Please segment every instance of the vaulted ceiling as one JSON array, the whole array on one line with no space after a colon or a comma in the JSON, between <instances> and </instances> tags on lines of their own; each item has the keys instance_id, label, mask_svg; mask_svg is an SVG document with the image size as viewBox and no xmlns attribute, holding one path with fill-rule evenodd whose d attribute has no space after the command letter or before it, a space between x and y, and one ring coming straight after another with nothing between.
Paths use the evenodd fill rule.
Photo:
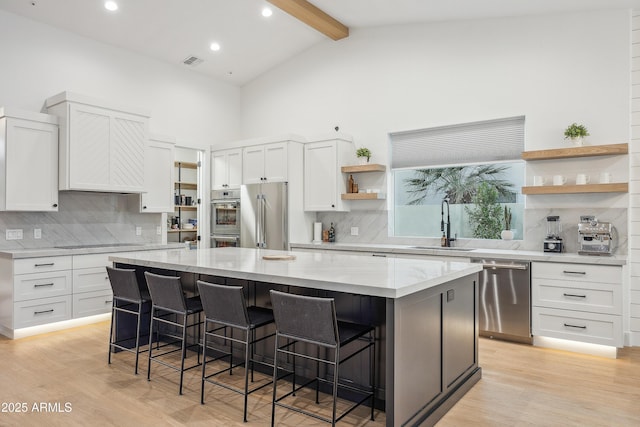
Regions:
<instances>
[{"instance_id":1,"label":"vaulted ceiling","mask_svg":"<svg viewBox=\"0 0 640 427\"><path fill-rule=\"evenodd\" d=\"M16 14L90 38L181 66L187 57L196 57L202 60L198 65L190 65L194 71L241 86L268 70L320 42L342 43L346 36L337 36L337 42L307 24L303 16L298 19L284 11L291 7L294 11L307 0L118 0L119 9L112 13L104 9L104 0L0 0L0 10ZM640 7L640 0L367 0L308 0L308 2L352 32L369 27L456 20L557 13L585 10ZM265 18L261 13L264 7L271 7L273 15ZM214 42L219 44L220 50L212 51L209 46Z\"/></svg>"}]
</instances>

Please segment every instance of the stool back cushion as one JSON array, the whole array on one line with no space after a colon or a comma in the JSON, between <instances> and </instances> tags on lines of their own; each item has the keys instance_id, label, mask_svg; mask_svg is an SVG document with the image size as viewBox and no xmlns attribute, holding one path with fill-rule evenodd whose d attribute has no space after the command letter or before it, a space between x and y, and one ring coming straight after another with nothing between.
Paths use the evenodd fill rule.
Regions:
<instances>
[{"instance_id":1,"label":"stool back cushion","mask_svg":"<svg viewBox=\"0 0 640 427\"><path fill-rule=\"evenodd\" d=\"M249 320L242 286L232 286L220 285L197 280L197 283L205 315L208 320L242 328L247 328L249 325Z\"/></svg>"},{"instance_id":2,"label":"stool back cushion","mask_svg":"<svg viewBox=\"0 0 640 427\"><path fill-rule=\"evenodd\" d=\"M179 313L186 313L186 304L182 290L182 285L179 277L158 275L150 272L145 272L145 276L151 297L153 306Z\"/></svg>"},{"instance_id":3,"label":"stool back cushion","mask_svg":"<svg viewBox=\"0 0 640 427\"><path fill-rule=\"evenodd\" d=\"M125 269L115 268L107 266L106 268L111 286L114 297L134 302L137 302L141 300L141 296L140 291L136 277L135 270L131 269Z\"/></svg>"},{"instance_id":4,"label":"stool back cushion","mask_svg":"<svg viewBox=\"0 0 640 427\"><path fill-rule=\"evenodd\" d=\"M294 339L298 339L309 342L332 346L336 346L339 341L335 305L333 298L324 298L296 295L270 290L273 311L277 333L283 336Z\"/></svg>"}]
</instances>

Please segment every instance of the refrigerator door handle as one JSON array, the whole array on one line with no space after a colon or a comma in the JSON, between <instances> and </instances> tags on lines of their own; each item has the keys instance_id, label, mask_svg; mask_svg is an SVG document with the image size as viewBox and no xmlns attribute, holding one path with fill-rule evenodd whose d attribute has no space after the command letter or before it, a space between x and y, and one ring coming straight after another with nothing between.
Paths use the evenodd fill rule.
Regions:
<instances>
[{"instance_id":1,"label":"refrigerator door handle","mask_svg":"<svg viewBox=\"0 0 640 427\"><path fill-rule=\"evenodd\" d=\"M289 250L289 240L288 231L289 227L288 220L289 222L288 213L288 182L284 182L283 187L282 204L282 208L283 216L282 214L283 223L282 228L283 246L282 250Z\"/></svg>"},{"instance_id":2,"label":"refrigerator door handle","mask_svg":"<svg viewBox=\"0 0 640 427\"><path fill-rule=\"evenodd\" d=\"M266 195L262 194L261 201L261 207L260 211L261 215L261 238L260 236L261 242L261 246L262 248L266 248L267 244L266 217L266 201L265 196Z\"/></svg>"},{"instance_id":3,"label":"refrigerator door handle","mask_svg":"<svg viewBox=\"0 0 640 427\"><path fill-rule=\"evenodd\" d=\"M256 209L257 207L255 214L255 231L256 247L260 248L261 242L260 238L261 232L261 226L260 222L261 216L260 211L261 213L261 198L259 193L256 198Z\"/></svg>"}]
</instances>

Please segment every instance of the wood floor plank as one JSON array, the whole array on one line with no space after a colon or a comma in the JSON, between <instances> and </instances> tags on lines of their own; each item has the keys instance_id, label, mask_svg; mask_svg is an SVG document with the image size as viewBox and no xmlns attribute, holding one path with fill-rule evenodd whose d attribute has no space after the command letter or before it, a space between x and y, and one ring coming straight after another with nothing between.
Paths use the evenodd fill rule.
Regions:
<instances>
[{"instance_id":1,"label":"wood floor plank","mask_svg":"<svg viewBox=\"0 0 640 427\"><path fill-rule=\"evenodd\" d=\"M242 396L208 384L206 390L206 405L200 405L200 369L194 369L185 374L184 396L178 396L178 374L154 363L151 383L146 380L146 354L141 355L139 376L133 374L133 354L125 353L116 354L111 365L107 364L108 322L17 340L0 338L0 401L6 411L14 404L27 403L27 413L0 412L1 426L211 426L269 426L271 409L271 388L267 387L249 396L249 423L242 423ZM487 426L640 426L640 348L628 348L615 360L486 339L481 339L479 349L480 365L483 369L483 378L438 423L438 427ZM366 408L360 408L338 425L379 427L385 425L385 414L377 410L375 422L368 420ZM279 426L324 426L324 423L280 410L277 417ZM70 412L65 412L65 403L71 404ZM44 412L36 411L43 404Z\"/></svg>"}]
</instances>

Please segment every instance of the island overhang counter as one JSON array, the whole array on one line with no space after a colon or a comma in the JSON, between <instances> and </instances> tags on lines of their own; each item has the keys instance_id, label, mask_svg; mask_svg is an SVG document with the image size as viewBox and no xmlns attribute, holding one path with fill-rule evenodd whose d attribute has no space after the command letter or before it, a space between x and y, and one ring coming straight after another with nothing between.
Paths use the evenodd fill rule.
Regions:
<instances>
[{"instance_id":1,"label":"island overhang counter","mask_svg":"<svg viewBox=\"0 0 640 427\"><path fill-rule=\"evenodd\" d=\"M378 383L388 426L417 425L433 425L481 378L481 369L478 364L478 272L482 269L481 265L461 262L371 257L330 253L289 252L260 249L230 247L198 250L183 249L147 252L117 253L108 258L117 266L135 268L141 273L146 270L165 271L196 279L225 278L235 283L252 283L255 294L268 296L268 286L285 287L289 291L335 297L339 317L343 314L353 321L367 321L376 326L376 336L380 346ZM292 260L268 260L263 257L294 255Z\"/></svg>"}]
</instances>

